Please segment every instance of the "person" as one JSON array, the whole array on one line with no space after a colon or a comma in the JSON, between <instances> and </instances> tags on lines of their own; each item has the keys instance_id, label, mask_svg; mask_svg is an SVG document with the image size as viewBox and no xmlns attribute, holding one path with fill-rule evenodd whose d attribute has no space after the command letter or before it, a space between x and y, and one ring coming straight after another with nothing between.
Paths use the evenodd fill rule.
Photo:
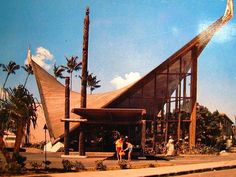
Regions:
<instances>
[{"instance_id":1,"label":"person","mask_svg":"<svg viewBox=\"0 0 236 177\"><path fill-rule=\"evenodd\" d=\"M121 152L123 152L123 136L119 136L121 137L117 140L116 140L115 144L116 148L117 159L118 161L122 160L122 157Z\"/></svg>"},{"instance_id":2,"label":"person","mask_svg":"<svg viewBox=\"0 0 236 177\"><path fill-rule=\"evenodd\" d=\"M167 150L166 156L173 156L174 154L174 139L173 141L172 136L170 136L168 142L166 146Z\"/></svg>"},{"instance_id":3,"label":"person","mask_svg":"<svg viewBox=\"0 0 236 177\"><path fill-rule=\"evenodd\" d=\"M131 161L131 154L133 149L133 145L127 140L126 141L126 150L125 148L124 152L127 151L128 151L128 161Z\"/></svg>"}]
</instances>

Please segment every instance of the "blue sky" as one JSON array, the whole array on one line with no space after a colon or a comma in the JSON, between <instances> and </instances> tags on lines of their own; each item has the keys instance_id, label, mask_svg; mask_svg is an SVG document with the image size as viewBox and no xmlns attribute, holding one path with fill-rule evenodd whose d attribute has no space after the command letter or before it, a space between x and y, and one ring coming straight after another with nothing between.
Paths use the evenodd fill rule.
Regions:
<instances>
[{"instance_id":1,"label":"blue sky","mask_svg":"<svg viewBox=\"0 0 236 177\"><path fill-rule=\"evenodd\" d=\"M47 1L43 0L25 0L21 1L13 0L1 0L0 13L0 62L5 64L12 60L16 61L17 64L23 65L25 61L27 53L27 49L30 45L33 57L41 60L41 64L44 63L50 73L53 63L60 64L65 64L65 56L77 55L81 59L83 22L86 6L90 6L90 28L89 51L89 71L95 73L101 81L102 87L95 92L100 92L112 90L133 79L144 75L164 61L168 57L199 33L202 28L214 21L224 14L226 0L107 0L89 0L85 1L79 0L51 0ZM235 113L236 99L236 75L235 71L236 67L236 22L234 18L217 34L204 50L199 59L198 90L198 102L210 108L211 111L218 110L227 114L232 118ZM17 75L11 75L7 84L8 88L24 82L26 75L23 71L17 71ZM38 98L38 92L34 77L31 77L27 86ZM73 86L75 90L79 90L79 80L75 78ZM0 71L1 75L0 82L2 85L6 75L7 74Z\"/></svg>"}]
</instances>

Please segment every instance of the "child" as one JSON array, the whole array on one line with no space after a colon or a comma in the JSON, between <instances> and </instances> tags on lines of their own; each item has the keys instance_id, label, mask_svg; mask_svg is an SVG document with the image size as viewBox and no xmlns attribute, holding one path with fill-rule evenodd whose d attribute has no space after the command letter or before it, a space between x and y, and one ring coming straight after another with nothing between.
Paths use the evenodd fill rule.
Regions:
<instances>
[{"instance_id":1,"label":"child","mask_svg":"<svg viewBox=\"0 0 236 177\"><path fill-rule=\"evenodd\" d=\"M123 151L127 151L128 149L128 161L131 161L131 154L133 149L133 145L128 141L126 141L126 144L127 148Z\"/></svg>"},{"instance_id":2,"label":"child","mask_svg":"<svg viewBox=\"0 0 236 177\"><path fill-rule=\"evenodd\" d=\"M117 159L118 161L122 160L122 155L120 155L120 152L124 151L123 150L123 137L121 136L118 140L117 139L115 143L116 147Z\"/></svg>"}]
</instances>

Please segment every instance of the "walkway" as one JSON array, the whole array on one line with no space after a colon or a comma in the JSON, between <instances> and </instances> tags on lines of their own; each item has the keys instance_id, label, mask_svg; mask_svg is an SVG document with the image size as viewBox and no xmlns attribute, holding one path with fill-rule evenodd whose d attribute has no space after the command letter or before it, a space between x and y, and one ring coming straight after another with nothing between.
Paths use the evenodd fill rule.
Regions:
<instances>
[{"instance_id":1,"label":"walkway","mask_svg":"<svg viewBox=\"0 0 236 177\"><path fill-rule=\"evenodd\" d=\"M102 171L91 171L85 172L87 171L81 172L71 173L67 173L66 172L66 176L75 177L123 177L121 176L128 177L139 177L144 176L146 177L159 176L178 175L191 173L196 172L200 172L214 170L225 169L232 168L236 168L236 160L230 160L228 161L224 161L214 162L195 164L182 165L170 166L153 168L135 169L118 170ZM65 173L61 173L59 174L47 174L48 177L50 176L55 177L64 177ZM33 175L36 176L45 176L45 174L43 175Z\"/></svg>"}]
</instances>

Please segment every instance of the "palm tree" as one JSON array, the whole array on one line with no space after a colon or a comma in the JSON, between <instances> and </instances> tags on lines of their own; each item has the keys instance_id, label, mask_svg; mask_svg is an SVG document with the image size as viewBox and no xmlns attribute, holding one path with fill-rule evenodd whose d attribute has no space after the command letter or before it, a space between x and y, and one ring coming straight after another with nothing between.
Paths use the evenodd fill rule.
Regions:
<instances>
[{"instance_id":1,"label":"palm tree","mask_svg":"<svg viewBox=\"0 0 236 177\"><path fill-rule=\"evenodd\" d=\"M97 76L93 76L93 73L92 73L88 75L88 79L87 80L88 86L90 89L90 93L91 95L93 91L97 88L101 87L101 85L99 85L100 80L97 80Z\"/></svg>"},{"instance_id":2,"label":"palm tree","mask_svg":"<svg viewBox=\"0 0 236 177\"><path fill-rule=\"evenodd\" d=\"M78 56L72 56L69 58L66 57L67 62L67 66L62 66L63 68L67 70L67 71L70 75L70 79L71 83L70 82L71 88L72 90L72 76L74 71L79 71L81 69L82 63L83 62L78 62L77 59L78 61Z\"/></svg>"},{"instance_id":3,"label":"palm tree","mask_svg":"<svg viewBox=\"0 0 236 177\"><path fill-rule=\"evenodd\" d=\"M35 129L36 122L37 120L37 116L36 114L37 108L35 100L33 96L23 85L20 85L12 89L7 89L8 95L8 99L6 100L5 109L8 110L9 119L14 121L16 129L16 140L13 152L13 157L12 155L13 160L17 160L15 159L19 154L20 146L24 135L24 131L27 125L28 124L32 123Z\"/></svg>"},{"instance_id":4,"label":"palm tree","mask_svg":"<svg viewBox=\"0 0 236 177\"><path fill-rule=\"evenodd\" d=\"M15 71L19 69L21 67L15 63L16 62L10 61L7 65L3 64L0 64L0 67L2 67L4 72L7 72L7 75L3 85L3 89L4 89L9 76L11 75L9 74L15 74Z\"/></svg>"},{"instance_id":5,"label":"palm tree","mask_svg":"<svg viewBox=\"0 0 236 177\"><path fill-rule=\"evenodd\" d=\"M53 69L55 78L64 78L63 74L61 73L65 71L65 69L61 66L56 66L56 64L54 64L54 68Z\"/></svg>"},{"instance_id":6,"label":"palm tree","mask_svg":"<svg viewBox=\"0 0 236 177\"><path fill-rule=\"evenodd\" d=\"M32 67L29 63L29 65L27 64L24 66L20 66L27 72L27 76L25 81L24 86L25 87L28 80L29 76L34 74L33 71Z\"/></svg>"},{"instance_id":7,"label":"palm tree","mask_svg":"<svg viewBox=\"0 0 236 177\"><path fill-rule=\"evenodd\" d=\"M24 85L25 88L27 82L30 75L33 75L33 70L31 65L26 64L25 66L21 66L27 73L27 75ZM29 143L30 129L30 124L31 123L27 124L26 134L25 139L25 143L28 144Z\"/></svg>"}]
</instances>

